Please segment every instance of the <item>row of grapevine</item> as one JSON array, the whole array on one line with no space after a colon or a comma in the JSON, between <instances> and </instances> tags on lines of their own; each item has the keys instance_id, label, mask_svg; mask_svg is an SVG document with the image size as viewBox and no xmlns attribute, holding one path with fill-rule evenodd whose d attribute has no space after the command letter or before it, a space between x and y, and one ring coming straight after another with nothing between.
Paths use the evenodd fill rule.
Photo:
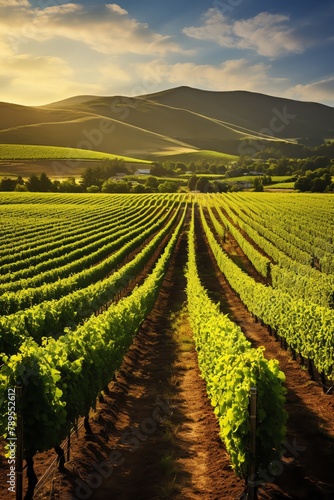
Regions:
<instances>
[{"instance_id":1,"label":"row of grapevine","mask_svg":"<svg viewBox=\"0 0 334 500\"><path fill-rule=\"evenodd\" d=\"M124 203L124 201L120 196L109 199L104 199L104 204L102 205L96 201L89 205L74 202L79 200L72 196L72 203L65 203L65 199L59 195L57 200L45 198L45 203L38 205L38 197L35 192L30 203L26 203L25 197L18 197L10 198L7 203L0 205L0 211L3 231L0 237L0 242L1 246L15 245L19 246L26 241L32 241L37 240L42 236L48 237L54 235L58 232L62 233L66 228L75 229L76 225L82 220L87 220L93 215L98 215L99 212L104 213L106 209L113 210L115 206L122 208L131 207L130 203ZM22 211L26 215L22 218ZM87 201L85 196L82 199ZM70 218L67 216L71 214Z\"/></svg>"},{"instance_id":2,"label":"row of grapevine","mask_svg":"<svg viewBox=\"0 0 334 500\"><path fill-rule=\"evenodd\" d=\"M150 236L164 224L168 217L169 212L159 212L153 219L149 216L137 222L136 226L131 230L123 231L124 235L119 238L114 242L106 247L102 247L98 252L100 256L106 256L106 258L98 263L69 276L35 287L28 286L25 289L14 292L9 291L0 296L0 305L2 313L8 315L42 302L46 300L58 299L78 289L86 287L98 281L103 279L109 274L114 271L128 253L138 248L146 238ZM34 282L39 284L44 282L40 279L46 275L44 273L40 276L36 276ZM96 259L95 254L84 259L91 261ZM75 262L71 266L72 270L75 264Z\"/></svg>"},{"instance_id":3,"label":"row of grapevine","mask_svg":"<svg viewBox=\"0 0 334 500\"><path fill-rule=\"evenodd\" d=\"M333 236L334 228L328 224L328 217L330 210L327 211L327 220L323 216L321 230L322 238L319 237L315 238L312 234L312 225L320 223L314 222L311 212L307 218L307 228L304 224L306 217L304 213L294 216L294 211L289 204L285 209L274 207L267 197L262 199L251 197L245 203L243 198L239 196L233 196L233 205L238 204L242 211L245 211L246 207L249 215L254 224L259 224L262 231L262 234L272 241L280 248L298 262L305 264L317 262L323 272L331 273L334 272L334 268L332 256L334 249L332 242L332 237L328 240L331 233ZM324 246L329 247L326 251ZM259 226L255 227L259 230Z\"/></svg>"},{"instance_id":4,"label":"row of grapevine","mask_svg":"<svg viewBox=\"0 0 334 500\"><path fill-rule=\"evenodd\" d=\"M259 222L244 213L244 208L239 206L238 216L245 220L246 216L248 224L256 230L260 234L270 241L279 249L287 255L291 257L294 261L298 262L307 266L311 266L313 259L312 255L302 250L294 244L289 242L284 239L278 231L274 231L266 227ZM236 206L238 206L232 198L226 196L225 202L229 204L231 209L236 211ZM277 222L276 224L275 229L277 226Z\"/></svg>"},{"instance_id":5,"label":"row of grapevine","mask_svg":"<svg viewBox=\"0 0 334 500\"><path fill-rule=\"evenodd\" d=\"M179 210L177 210L166 225L153 237L149 243L126 264L106 279L90 285L85 288L67 294L58 300L44 301L37 305L0 318L0 352L7 354L14 354L22 343L29 337L41 345L43 338L51 336L56 338L63 334L64 328L73 328L110 302L143 269L151 256L163 240L170 232L179 214ZM132 248L136 248L156 229L159 223L158 222L122 248L119 253L123 258L128 255Z\"/></svg>"},{"instance_id":6,"label":"row of grapevine","mask_svg":"<svg viewBox=\"0 0 334 500\"><path fill-rule=\"evenodd\" d=\"M110 228L113 223L117 225L117 220L125 219L138 211L138 206L132 206L125 211L123 207L120 217L120 206L116 205L112 208L107 206L97 214L95 210L89 217L84 217L79 213L77 219L73 221L74 215L71 215L71 224L64 225L62 230L57 226L46 232L35 234L32 241L28 240L26 236L21 239L21 243L17 241L9 246L2 245L0 255L0 264L3 268L3 272L12 272L25 266L35 265L39 262L48 258L60 256L63 251L69 252L77 247L80 240L82 246L94 240L97 231ZM9 268L5 271L5 265Z\"/></svg>"},{"instance_id":7,"label":"row of grapevine","mask_svg":"<svg viewBox=\"0 0 334 500\"><path fill-rule=\"evenodd\" d=\"M31 457L38 451L48 450L62 441L80 416L87 415L90 408L95 406L98 394L105 388L120 365L124 355L127 351L140 325L152 308L155 301L184 221L186 210L152 272L141 286L135 288L131 295L112 305L103 313L96 317L92 317L74 331L70 331L56 340L48 337L40 347L33 339L28 339L22 344L18 353L10 357L3 357L4 364L0 371L0 389L1 399L0 430L2 435L6 437L8 429L8 421L6 396L8 387L13 387L18 381L23 384L22 399L22 410L24 426L24 437L25 457Z\"/></svg>"},{"instance_id":8,"label":"row of grapevine","mask_svg":"<svg viewBox=\"0 0 334 500\"><path fill-rule=\"evenodd\" d=\"M69 252L66 251L66 247L62 247L61 242L59 246L61 255L55 256L55 251L46 254L43 261L35 265L32 265L29 258L24 260L21 264L26 264L23 268L15 272L10 272L7 265L1 267L4 273L0 278L0 290L5 284L12 283L8 287L21 288L15 282L22 280L29 280L32 276L41 275L51 271L50 276L44 280L53 280L52 275L56 279L64 274L62 268L66 267L65 275L78 269L88 266L85 259L90 258L95 254L96 258L100 260L101 250L103 247L107 253L108 245L113 244L122 236L138 224L143 218L147 220L150 216L150 207L145 206L138 212L131 213L129 216L121 217L119 221L115 221L108 227L103 227L84 243L79 240L74 244L74 248ZM163 208L155 208L152 212L153 217L163 212Z\"/></svg>"},{"instance_id":9,"label":"row of grapevine","mask_svg":"<svg viewBox=\"0 0 334 500\"><path fill-rule=\"evenodd\" d=\"M202 224L210 246L219 267L232 287L237 293L242 301L251 313L268 325L282 337L286 339L287 344L304 358L312 361L319 372L324 374L329 378L333 378L334 356L334 311L326 307L319 306L294 297L279 289L275 289L258 283L239 268L223 251L217 242L204 217L202 217Z\"/></svg>"},{"instance_id":10,"label":"row of grapevine","mask_svg":"<svg viewBox=\"0 0 334 500\"><path fill-rule=\"evenodd\" d=\"M264 256L254 248L254 246L247 240L243 236L233 224L229 222L226 216L221 211L219 206L217 204L216 209L220 219L224 226L231 234L237 242L238 244L255 268L263 277L267 277L269 269L270 263L270 259Z\"/></svg>"},{"instance_id":11,"label":"row of grapevine","mask_svg":"<svg viewBox=\"0 0 334 500\"><path fill-rule=\"evenodd\" d=\"M111 272L115 264L112 253L123 247L128 242L148 228L166 218L168 214L164 208L151 212L147 209L147 214L145 218L138 218L132 223L129 221L113 234L105 238L100 239L100 248L97 242L97 248L95 252L89 253L87 248L78 250L83 256L59 268L54 268L26 279L0 284L0 294L12 291L21 290L23 295L25 295L24 289L40 287L47 283L54 284L55 289L61 289L61 278L69 278L77 288L87 283L87 272L95 274L97 279L102 279L107 272ZM32 289L28 293L34 293Z\"/></svg>"},{"instance_id":12,"label":"row of grapevine","mask_svg":"<svg viewBox=\"0 0 334 500\"><path fill-rule=\"evenodd\" d=\"M187 290L189 316L198 354L198 360L202 375L206 382L207 391L220 425L220 434L230 456L232 467L238 476L246 478L249 470L250 452L249 396L251 387L256 387L258 391L257 415L257 467L267 469L271 461L278 459L285 432L286 413L283 408L285 390L282 385L284 377L276 360L267 361L263 354L263 349L253 349L240 328L225 315L221 314L218 306L211 301L199 278L196 262L194 219L194 209L193 211L188 242Z\"/></svg>"},{"instance_id":13,"label":"row of grapevine","mask_svg":"<svg viewBox=\"0 0 334 500\"><path fill-rule=\"evenodd\" d=\"M144 194L141 198L130 199L122 195L116 195L110 198L104 198L104 204L91 199L92 205L73 203L62 206L63 198L58 199L58 203L38 205L29 204L15 205L9 204L0 206L0 214L2 222L2 233L0 237L1 251L0 256L4 255L8 258L11 251L18 252L29 248L33 251L38 242L53 241L58 237L61 241L62 237L70 236L79 229L80 233L91 221L99 225L103 219L108 220L115 216L119 217L124 212L135 211L148 204L159 206L168 204L173 199L165 200L161 197L151 198ZM86 196L81 195L83 200L87 202ZM24 217L21 216L24 211Z\"/></svg>"},{"instance_id":14,"label":"row of grapevine","mask_svg":"<svg viewBox=\"0 0 334 500\"><path fill-rule=\"evenodd\" d=\"M243 235L238 236L238 226L262 249L278 264L271 263L269 268L273 287L284 290L294 296L325 307L333 307L334 303L334 276L322 273L311 267L298 263L278 249L275 245L262 236L248 224L248 217L240 212L242 211L234 206L238 215L232 211L228 204L223 204L220 199L219 206L217 203L217 209L223 223L227 225L231 230L233 235L237 240L241 246ZM258 271L260 269L259 265L262 260L260 256L261 254L247 245L242 245L242 249ZM220 205L233 221L234 225L229 222L220 209Z\"/></svg>"},{"instance_id":15,"label":"row of grapevine","mask_svg":"<svg viewBox=\"0 0 334 500\"><path fill-rule=\"evenodd\" d=\"M266 224L267 218L274 219L281 227L285 232L287 238L296 237L300 244L305 246L304 249L309 252L320 258L326 253L332 255L334 251L333 239L334 237L334 226L329 215L334 212L334 207L330 198L326 197L326 207L324 210L324 199L313 194L311 200L308 195L302 197L293 195L288 198L280 195L277 206L273 204L270 198L264 197L261 198L255 195L246 201L246 206L256 213ZM306 227L304 223L305 219L308 222Z\"/></svg>"}]
</instances>

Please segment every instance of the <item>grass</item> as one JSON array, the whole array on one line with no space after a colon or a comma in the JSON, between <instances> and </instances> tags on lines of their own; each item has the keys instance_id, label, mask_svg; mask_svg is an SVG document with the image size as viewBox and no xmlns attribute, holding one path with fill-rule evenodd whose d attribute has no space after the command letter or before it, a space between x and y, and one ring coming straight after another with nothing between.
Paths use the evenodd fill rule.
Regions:
<instances>
[{"instance_id":1,"label":"grass","mask_svg":"<svg viewBox=\"0 0 334 500\"><path fill-rule=\"evenodd\" d=\"M268 188L273 189L294 189L294 186L295 182L278 182L280 183L272 184L269 186L267 186Z\"/></svg>"},{"instance_id":2,"label":"grass","mask_svg":"<svg viewBox=\"0 0 334 500\"><path fill-rule=\"evenodd\" d=\"M162 155L158 157L159 161L166 161L187 163L192 162L197 162L202 160L210 162L220 162L223 164L225 164L232 161L236 161L238 158L238 156L220 152L208 150L197 150L199 151L194 151L182 153L167 155Z\"/></svg>"},{"instance_id":3,"label":"grass","mask_svg":"<svg viewBox=\"0 0 334 500\"><path fill-rule=\"evenodd\" d=\"M130 157L89 150L63 147L30 145L12 144L0 144L0 160L66 160L99 160L120 158L127 162L136 163L141 163L150 164L151 162L147 160L142 160Z\"/></svg>"}]
</instances>

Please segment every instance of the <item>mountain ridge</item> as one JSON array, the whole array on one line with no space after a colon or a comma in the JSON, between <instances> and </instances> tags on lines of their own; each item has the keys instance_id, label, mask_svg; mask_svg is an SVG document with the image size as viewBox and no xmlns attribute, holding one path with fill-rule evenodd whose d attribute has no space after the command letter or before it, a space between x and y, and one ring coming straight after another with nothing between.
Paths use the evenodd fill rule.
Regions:
<instances>
[{"instance_id":1,"label":"mountain ridge","mask_svg":"<svg viewBox=\"0 0 334 500\"><path fill-rule=\"evenodd\" d=\"M130 97L118 95L109 96L80 95L71 97L42 106L24 106L10 103L0 102L0 144L32 144L81 148L84 144L87 149L98 150L109 153L128 155L135 151L139 158L153 159L162 154L178 153L180 149L192 151L202 149L231 152L229 148L237 148L238 143L245 139L295 142L300 137L319 137L330 138L334 137L334 108L323 104L283 98L260 93L239 90L233 91L210 91L182 86L154 93Z\"/></svg>"}]
</instances>

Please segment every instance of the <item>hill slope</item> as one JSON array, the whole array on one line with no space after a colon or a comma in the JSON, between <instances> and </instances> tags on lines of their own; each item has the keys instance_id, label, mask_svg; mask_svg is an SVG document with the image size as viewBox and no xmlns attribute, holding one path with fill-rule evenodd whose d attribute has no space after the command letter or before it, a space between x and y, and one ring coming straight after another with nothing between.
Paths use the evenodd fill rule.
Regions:
<instances>
[{"instance_id":1,"label":"hill slope","mask_svg":"<svg viewBox=\"0 0 334 500\"><path fill-rule=\"evenodd\" d=\"M161 92L140 97L160 104L182 108L220 120L232 123L236 126L244 127L256 131L272 129L273 136L282 138L334 136L334 108L317 103L299 101L271 96L263 94L244 91L216 92L206 91L185 87L180 87Z\"/></svg>"},{"instance_id":2,"label":"hill slope","mask_svg":"<svg viewBox=\"0 0 334 500\"><path fill-rule=\"evenodd\" d=\"M189 153L203 149L227 152L237 149L238 142L244 138L293 140L299 137L334 137L334 109L320 104L296 101L243 91L225 92L214 92L184 87L180 87L156 93L135 97L116 96L112 97L78 96L44 106L28 107L5 103L0 103L0 144L26 144L60 146L86 149L140 158L153 159L172 154Z\"/></svg>"}]
</instances>

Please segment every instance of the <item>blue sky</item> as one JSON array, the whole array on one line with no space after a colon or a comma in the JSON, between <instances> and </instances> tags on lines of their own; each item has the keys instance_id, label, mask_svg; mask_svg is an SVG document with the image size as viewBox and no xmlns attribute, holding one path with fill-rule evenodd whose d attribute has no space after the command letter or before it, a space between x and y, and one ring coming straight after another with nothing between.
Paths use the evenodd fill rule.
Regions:
<instances>
[{"instance_id":1,"label":"blue sky","mask_svg":"<svg viewBox=\"0 0 334 500\"><path fill-rule=\"evenodd\" d=\"M315 101L334 106L334 71L333 62L334 34L334 3L330 0L314 1L216 0L210 1L170 0L161 2L157 0L121 0L117 3L53 0L0 0L0 100L22 104L39 105L80 94L109 95L136 95L155 92L180 85L186 85L209 90L246 90L308 101Z\"/></svg>"}]
</instances>

